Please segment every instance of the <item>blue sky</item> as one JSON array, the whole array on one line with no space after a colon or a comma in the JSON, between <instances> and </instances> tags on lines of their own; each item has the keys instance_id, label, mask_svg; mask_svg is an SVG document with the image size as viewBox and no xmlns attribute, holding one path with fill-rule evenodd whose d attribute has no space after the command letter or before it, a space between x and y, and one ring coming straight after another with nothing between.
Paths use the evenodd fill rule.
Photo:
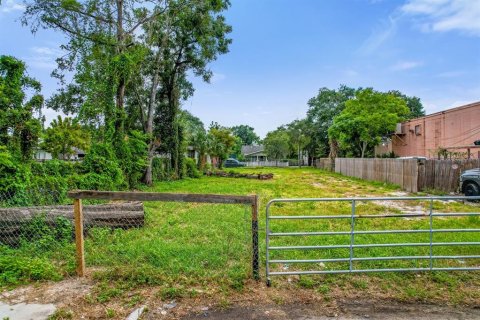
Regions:
<instances>
[{"instance_id":1,"label":"blue sky","mask_svg":"<svg viewBox=\"0 0 480 320\"><path fill-rule=\"evenodd\" d=\"M383 0L232 0L232 6L225 16L233 27L231 51L210 65L215 75L209 85L192 78L196 91L194 96L184 103L184 108L201 118L206 126L213 120L227 126L246 124L253 126L261 136L281 125L305 116L308 99L314 96L320 87L336 88L341 84L356 87L373 87L378 90L400 90L406 94L420 97L428 113L480 100L480 0L413 0L405 1ZM43 92L47 97L57 89L57 82L48 76L55 66L54 58L60 54L61 35L42 29L35 37L17 21L23 9L20 0L3 0L0 9L0 54L13 55L28 62L30 75L40 80L44 86ZM54 112L46 111L47 116L52 117Z\"/></svg>"}]
</instances>

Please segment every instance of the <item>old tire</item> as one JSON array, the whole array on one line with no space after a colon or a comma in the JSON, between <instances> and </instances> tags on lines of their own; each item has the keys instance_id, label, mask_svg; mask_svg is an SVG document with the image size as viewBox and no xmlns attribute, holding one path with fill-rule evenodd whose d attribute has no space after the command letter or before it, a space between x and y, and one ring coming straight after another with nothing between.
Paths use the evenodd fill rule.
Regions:
<instances>
[{"instance_id":1,"label":"old tire","mask_svg":"<svg viewBox=\"0 0 480 320\"><path fill-rule=\"evenodd\" d=\"M480 196L480 189L478 185L474 182L470 182L466 183L463 189L465 196Z\"/></svg>"}]
</instances>

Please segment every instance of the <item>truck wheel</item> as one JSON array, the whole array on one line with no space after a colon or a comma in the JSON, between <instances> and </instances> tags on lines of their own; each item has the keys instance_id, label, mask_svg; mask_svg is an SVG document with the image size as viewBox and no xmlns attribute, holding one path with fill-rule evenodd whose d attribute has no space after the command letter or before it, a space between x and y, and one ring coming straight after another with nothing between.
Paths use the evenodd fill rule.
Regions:
<instances>
[{"instance_id":1,"label":"truck wheel","mask_svg":"<svg viewBox=\"0 0 480 320\"><path fill-rule=\"evenodd\" d=\"M465 196L480 196L480 189L478 185L476 183L472 182L468 182L464 187L464 192Z\"/></svg>"}]
</instances>

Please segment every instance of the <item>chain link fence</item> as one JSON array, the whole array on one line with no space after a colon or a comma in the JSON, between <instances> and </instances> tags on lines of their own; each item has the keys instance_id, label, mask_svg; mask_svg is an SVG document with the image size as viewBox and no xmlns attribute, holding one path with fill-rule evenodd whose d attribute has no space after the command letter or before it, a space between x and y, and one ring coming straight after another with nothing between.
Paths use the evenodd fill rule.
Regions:
<instances>
[{"instance_id":1,"label":"chain link fence","mask_svg":"<svg viewBox=\"0 0 480 320\"><path fill-rule=\"evenodd\" d=\"M180 202L173 200L163 202L99 197L82 200L84 251L85 266L104 276L149 283L175 282L189 278L201 281L209 279L238 286L248 277L258 276L258 221L252 221L252 205L240 202L233 206L227 203L199 203L194 201ZM68 275L74 275L78 264L78 248L76 248L75 225L73 200L66 195L51 191L36 191L29 194L0 194L0 286L29 282L33 280L56 280Z\"/></svg>"},{"instance_id":2,"label":"chain link fence","mask_svg":"<svg viewBox=\"0 0 480 320\"><path fill-rule=\"evenodd\" d=\"M71 203L66 194L51 190L31 189L18 192L0 192L0 287L27 282L34 280L54 280L59 279L68 274L73 274L75 262L75 251L73 243L74 233L72 206L66 203Z\"/></svg>"}]
</instances>

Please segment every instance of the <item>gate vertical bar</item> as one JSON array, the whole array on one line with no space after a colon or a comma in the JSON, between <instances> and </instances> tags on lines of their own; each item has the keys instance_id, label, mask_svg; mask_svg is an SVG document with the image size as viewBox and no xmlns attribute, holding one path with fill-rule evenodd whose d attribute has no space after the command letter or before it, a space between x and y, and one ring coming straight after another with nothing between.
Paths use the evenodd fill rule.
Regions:
<instances>
[{"instance_id":1,"label":"gate vertical bar","mask_svg":"<svg viewBox=\"0 0 480 320\"><path fill-rule=\"evenodd\" d=\"M356 204L355 200L352 200L351 213L351 224L350 243L350 250L349 265L349 269L351 273L353 269L353 261L352 261L354 253L353 250L354 238L355 218L356 208Z\"/></svg>"},{"instance_id":2,"label":"gate vertical bar","mask_svg":"<svg viewBox=\"0 0 480 320\"><path fill-rule=\"evenodd\" d=\"M430 235L429 242L430 240L429 257L430 255L429 266L430 270L432 270L433 266L433 199L430 199L429 222L430 231Z\"/></svg>"},{"instance_id":3,"label":"gate vertical bar","mask_svg":"<svg viewBox=\"0 0 480 320\"><path fill-rule=\"evenodd\" d=\"M76 253L76 272L79 277L83 277L85 273L85 267L84 246L83 223L83 216L82 199L74 199L74 211L75 231Z\"/></svg>"},{"instance_id":4,"label":"gate vertical bar","mask_svg":"<svg viewBox=\"0 0 480 320\"><path fill-rule=\"evenodd\" d=\"M273 202L269 202L266 206L266 234L265 238L266 244L266 284L269 288L271 284L269 270L269 237L270 233L269 220L269 212L270 204Z\"/></svg>"},{"instance_id":5,"label":"gate vertical bar","mask_svg":"<svg viewBox=\"0 0 480 320\"><path fill-rule=\"evenodd\" d=\"M259 280L260 276L259 275L259 247L258 224L258 197L256 194L253 198L252 209L252 270L253 276L255 280Z\"/></svg>"}]
</instances>

